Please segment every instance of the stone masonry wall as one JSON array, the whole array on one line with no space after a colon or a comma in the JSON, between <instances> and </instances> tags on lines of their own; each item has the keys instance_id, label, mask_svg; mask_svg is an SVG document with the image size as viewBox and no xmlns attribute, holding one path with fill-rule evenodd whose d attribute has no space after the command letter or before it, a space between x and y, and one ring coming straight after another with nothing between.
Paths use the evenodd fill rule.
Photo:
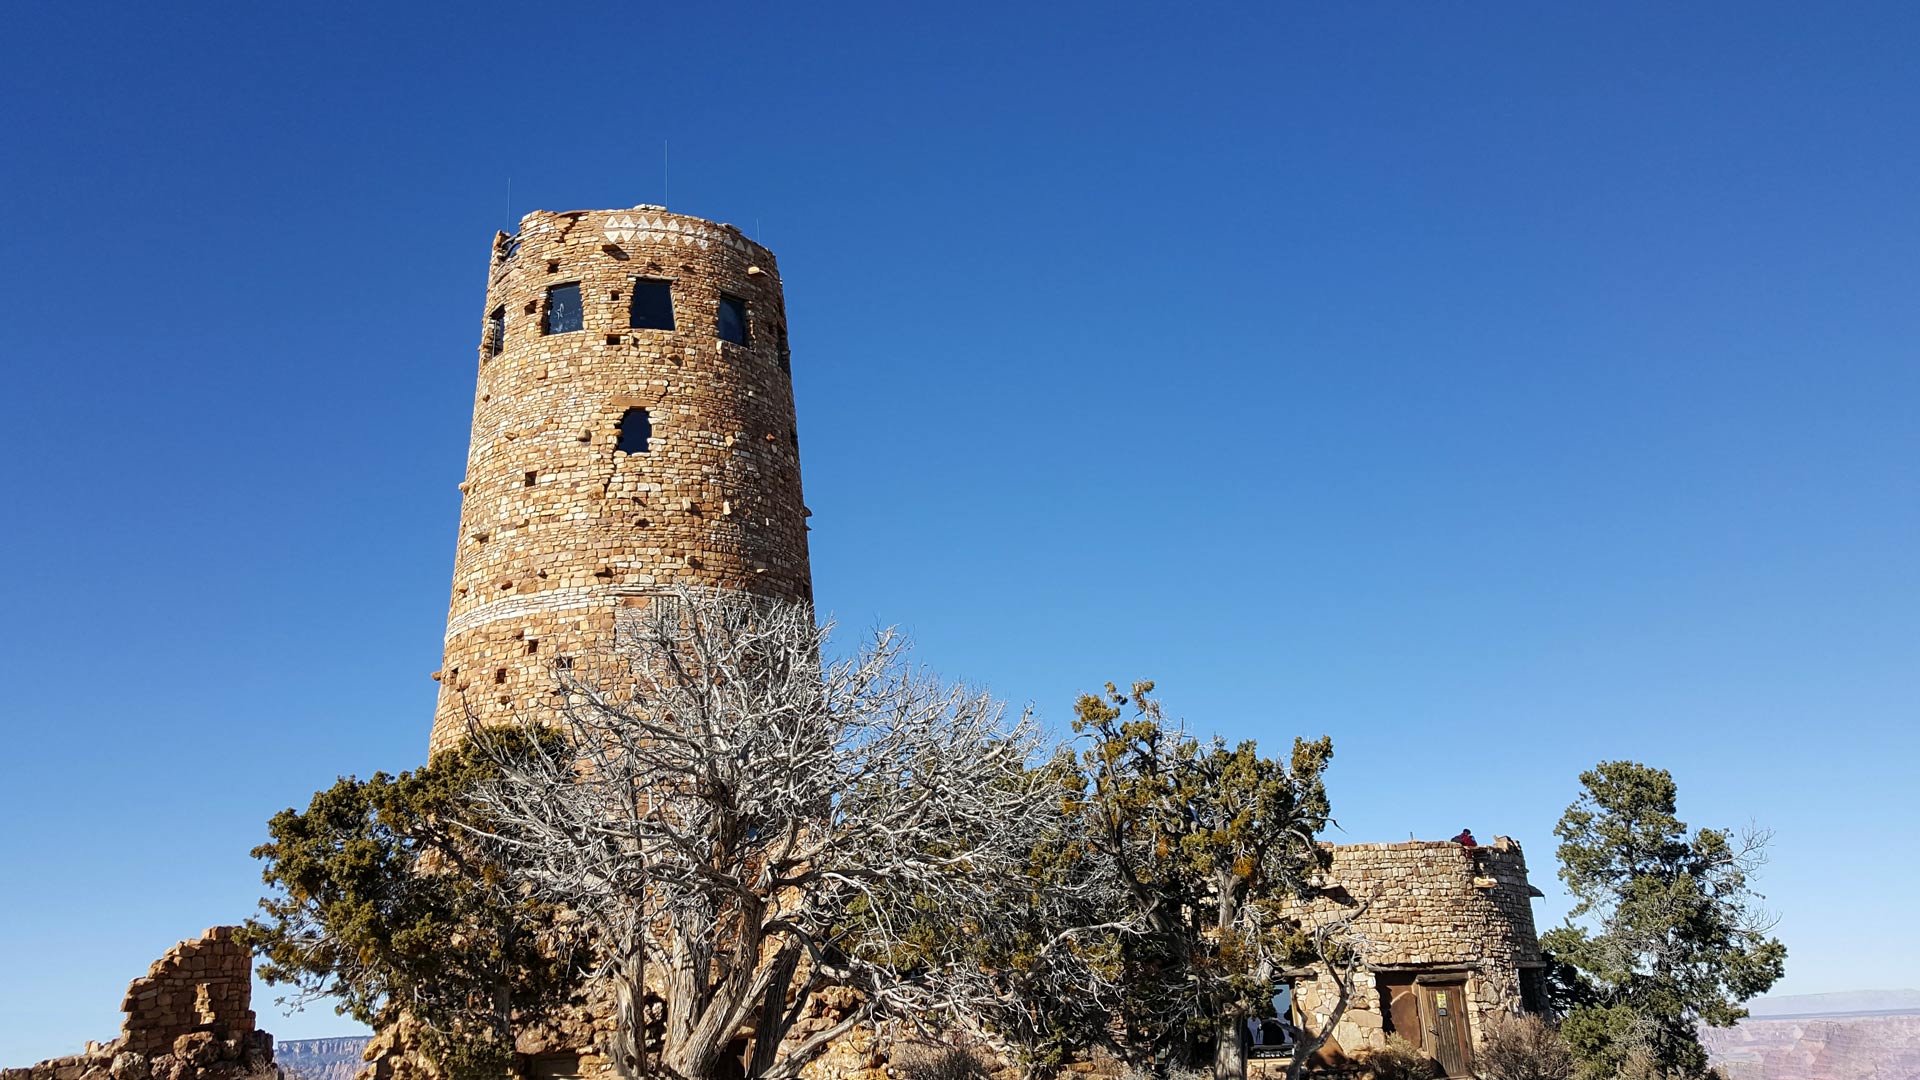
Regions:
<instances>
[{"instance_id":1,"label":"stone masonry wall","mask_svg":"<svg viewBox=\"0 0 1920 1080\"><path fill-rule=\"evenodd\" d=\"M178 943L130 985L121 1006L126 1015L118 1039L108 1043L90 1043L82 1054L45 1061L27 1068L0 1070L0 1080L231 1080L274 1073L272 1036L255 1028L255 1015L250 1007L252 958L238 939L236 926L211 927L202 937Z\"/></svg>"},{"instance_id":2,"label":"stone masonry wall","mask_svg":"<svg viewBox=\"0 0 1920 1080\"><path fill-rule=\"evenodd\" d=\"M627 210L530 213L515 237L497 237L487 288L469 454L432 750L453 746L469 722L498 723L540 703L553 686L553 665L612 641L614 613L678 584L747 591L788 600L812 599L783 294L774 256L732 227L643 206ZM670 282L674 329L633 329L628 314L636 279ZM547 333L551 287L577 283L584 313L580 331ZM630 409L646 409L653 433L646 453L618 450L622 416ZM722 294L746 301L747 344L721 340L717 329Z\"/></svg>"},{"instance_id":3,"label":"stone masonry wall","mask_svg":"<svg viewBox=\"0 0 1920 1080\"><path fill-rule=\"evenodd\" d=\"M1343 917L1357 904L1371 902L1354 929L1364 939L1368 971L1364 973L1334 1037L1344 1051L1385 1046L1389 1024L1376 982L1384 974L1458 974L1465 983L1470 1036L1476 1048L1497 1016L1522 1011L1522 970L1542 966L1531 906L1532 891L1520 845L1503 836L1471 850L1450 841L1332 846L1332 863L1319 896L1302 906L1302 914L1311 923ZM1298 981L1294 996L1309 1025L1323 1025L1335 1001L1331 986L1318 978Z\"/></svg>"},{"instance_id":4,"label":"stone masonry wall","mask_svg":"<svg viewBox=\"0 0 1920 1080\"><path fill-rule=\"evenodd\" d=\"M205 1030L223 1036L254 1031L256 1018L251 1008L251 955L236 937L236 927L210 928L201 939L180 942L151 965L148 975L132 981L121 1007L126 1014L119 1041L128 1049L146 1054L170 1049L178 1035Z\"/></svg>"}]
</instances>

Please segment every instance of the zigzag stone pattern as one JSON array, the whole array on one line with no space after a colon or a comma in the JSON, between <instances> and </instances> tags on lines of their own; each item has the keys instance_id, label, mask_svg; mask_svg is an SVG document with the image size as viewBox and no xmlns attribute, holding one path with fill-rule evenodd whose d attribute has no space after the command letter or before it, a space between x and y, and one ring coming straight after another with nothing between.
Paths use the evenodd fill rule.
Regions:
<instances>
[{"instance_id":1,"label":"zigzag stone pattern","mask_svg":"<svg viewBox=\"0 0 1920 1080\"><path fill-rule=\"evenodd\" d=\"M774 255L730 226L640 205L624 210L534 212L521 220L518 234L496 236L485 302L467 471L431 750L450 748L473 724L504 724L538 707L554 685L554 666L611 641L615 611L678 585L739 591L809 602L811 585L783 293ZM637 278L670 283L673 328L643 327L630 310ZM745 315L744 342L722 339L722 296Z\"/></svg>"}]
</instances>

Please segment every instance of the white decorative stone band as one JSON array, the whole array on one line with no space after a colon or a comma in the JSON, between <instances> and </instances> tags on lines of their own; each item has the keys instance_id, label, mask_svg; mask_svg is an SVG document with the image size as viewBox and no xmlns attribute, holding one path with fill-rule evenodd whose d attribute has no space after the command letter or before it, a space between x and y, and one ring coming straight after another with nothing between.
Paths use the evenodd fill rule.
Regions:
<instances>
[{"instance_id":1,"label":"white decorative stone band","mask_svg":"<svg viewBox=\"0 0 1920 1080\"><path fill-rule=\"evenodd\" d=\"M737 234L699 221L671 216L625 213L608 215L603 225L603 234L610 242L626 242L636 238L684 245L692 243L705 250L715 242L742 254L750 253L750 243Z\"/></svg>"},{"instance_id":2,"label":"white decorative stone band","mask_svg":"<svg viewBox=\"0 0 1920 1080\"><path fill-rule=\"evenodd\" d=\"M537 613L548 613L613 605L622 597L661 595L668 590L656 584L610 584L585 587L561 588L511 596L490 602L449 620L443 642L476 628L502 620L518 618Z\"/></svg>"}]
</instances>

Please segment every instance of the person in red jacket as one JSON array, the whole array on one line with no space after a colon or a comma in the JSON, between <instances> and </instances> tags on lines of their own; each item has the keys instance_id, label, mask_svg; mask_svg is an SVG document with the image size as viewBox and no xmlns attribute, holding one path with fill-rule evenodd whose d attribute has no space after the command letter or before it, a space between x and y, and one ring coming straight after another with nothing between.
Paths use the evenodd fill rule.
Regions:
<instances>
[{"instance_id":1,"label":"person in red jacket","mask_svg":"<svg viewBox=\"0 0 1920 1080\"><path fill-rule=\"evenodd\" d=\"M1478 846L1476 841L1469 829L1463 829L1459 834L1452 838L1453 842L1460 844L1464 848L1470 850Z\"/></svg>"}]
</instances>

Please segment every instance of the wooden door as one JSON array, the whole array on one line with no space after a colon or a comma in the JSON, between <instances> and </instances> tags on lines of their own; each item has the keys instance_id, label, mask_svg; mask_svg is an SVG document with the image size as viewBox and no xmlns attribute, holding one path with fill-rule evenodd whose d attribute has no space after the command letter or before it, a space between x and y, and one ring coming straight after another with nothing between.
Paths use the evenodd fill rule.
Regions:
<instances>
[{"instance_id":1,"label":"wooden door","mask_svg":"<svg viewBox=\"0 0 1920 1080\"><path fill-rule=\"evenodd\" d=\"M1406 974L1380 974L1377 979L1387 1031L1398 1036L1418 1048L1424 1048L1428 1041L1425 1034L1425 1026L1420 1014L1419 997L1415 990L1414 976Z\"/></svg>"},{"instance_id":2,"label":"wooden door","mask_svg":"<svg viewBox=\"0 0 1920 1080\"><path fill-rule=\"evenodd\" d=\"M1423 1028L1423 1048L1437 1059L1448 1077L1466 1077L1471 1075L1470 1045L1466 1015L1465 982L1434 982L1417 984L1420 1016Z\"/></svg>"}]
</instances>

